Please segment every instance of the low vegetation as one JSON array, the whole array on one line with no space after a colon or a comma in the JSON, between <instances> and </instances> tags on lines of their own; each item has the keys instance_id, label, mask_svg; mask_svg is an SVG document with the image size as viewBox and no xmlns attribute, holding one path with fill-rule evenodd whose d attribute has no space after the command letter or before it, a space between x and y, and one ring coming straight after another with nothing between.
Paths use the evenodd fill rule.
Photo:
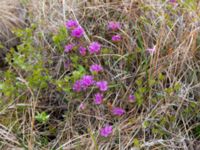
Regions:
<instances>
[{"instance_id":1,"label":"low vegetation","mask_svg":"<svg viewBox=\"0 0 200 150\"><path fill-rule=\"evenodd\" d=\"M0 11L4 10L0 15L0 20L4 20L0 37L0 50L2 62L0 70L0 149L22 149L79 150L118 149L122 150L131 149L173 149L196 150L200 149L200 103L199 99L200 79L200 53L200 2L193 0L152 0L90 1L77 1L77 3L66 0L51 0L47 1L21 0L15 5L11 2L15 11L11 11L5 7L6 1L0 2ZM3 34L9 32L9 37ZM7 19L9 15L11 19Z\"/></svg>"}]
</instances>

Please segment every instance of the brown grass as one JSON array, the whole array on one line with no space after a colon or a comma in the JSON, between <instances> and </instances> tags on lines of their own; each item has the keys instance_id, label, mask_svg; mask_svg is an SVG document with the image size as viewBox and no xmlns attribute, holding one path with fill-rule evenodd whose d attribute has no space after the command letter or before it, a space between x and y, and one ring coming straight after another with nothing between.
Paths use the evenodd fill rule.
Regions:
<instances>
[{"instance_id":1,"label":"brown grass","mask_svg":"<svg viewBox=\"0 0 200 150\"><path fill-rule=\"evenodd\" d=\"M18 41L14 35L13 32L16 28L19 28L25 25L25 17L26 13L22 6L20 5L19 0L1 0L0 3L0 44L5 47L4 48L0 48L0 58L6 57L5 56L5 54L9 49L10 48L16 45L17 45Z\"/></svg>"}]
</instances>

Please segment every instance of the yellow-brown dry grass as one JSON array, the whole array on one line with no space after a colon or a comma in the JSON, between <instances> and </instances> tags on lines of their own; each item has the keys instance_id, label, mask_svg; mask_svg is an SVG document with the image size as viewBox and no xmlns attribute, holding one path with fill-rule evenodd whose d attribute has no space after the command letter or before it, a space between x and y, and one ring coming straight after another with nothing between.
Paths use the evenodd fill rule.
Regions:
<instances>
[{"instance_id":1,"label":"yellow-brown dry grass","mask_svg":"<svg viewBox=\"0 0 200 150\"><path fill-rule=\"evenodd\" d=\"M1 0L0 3L0 42L2 45L11 47L11 46L15 45L17 41L16 40L12 32L15 29L19 27L23 27L21 26L25 24L25 11L20 4L19 0Z\"/></svg>"}]
</instances>

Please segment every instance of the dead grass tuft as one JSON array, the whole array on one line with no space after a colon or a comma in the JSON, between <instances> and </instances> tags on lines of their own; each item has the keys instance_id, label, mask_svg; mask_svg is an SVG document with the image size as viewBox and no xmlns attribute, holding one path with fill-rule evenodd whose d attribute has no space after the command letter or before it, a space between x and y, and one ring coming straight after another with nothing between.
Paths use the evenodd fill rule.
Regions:
<instances>
[{"instance_id":1,"label":"dead grass tuft","mask_svg":"<svg viewBox=\"0 0 200 150\"><path fill-rule=\"evenodd\" d=\"M6 57L5 56L6 52L12 47L17 45L18 41L14 35L13 32L14 29L19 28L25 25L25 17L26 13L19 1L20 0L1 0L0 3L0 44L5 48L0 48L0 58Z\"/></svg>"}]
</instances>

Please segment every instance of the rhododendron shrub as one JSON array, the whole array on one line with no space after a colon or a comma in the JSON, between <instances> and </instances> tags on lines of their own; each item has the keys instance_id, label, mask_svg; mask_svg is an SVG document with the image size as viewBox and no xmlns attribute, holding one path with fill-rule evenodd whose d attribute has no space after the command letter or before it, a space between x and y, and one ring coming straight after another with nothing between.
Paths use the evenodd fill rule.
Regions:
<instances>
[{"instance_id":1,"label":"rhododendron shrub","mask_svg":"<svg viewBox=\"0 0 200 150\"><path fill-rule=\"evenodd\" d=\"M109 82L105 80L103 75L104 69L102 65L98 63L92 63L90 66L88 63L84 64L83 60L88 61L85 57L90 57L94 55L96 55L97 58L101 54L101 50L103 46L99 41L92 41L88 43L84 38L82 35L87 34L84 30L84 29L77 21L73 20L68 20L65 25L67 30L68 30L71 40L70 39L71 42L66 44L65 48L64 46L64 51L69 59L70 57L72 63L78 62L82 63L85 67L84 68L89 71L85 71L91 74L83 74L78 76L73 82L74 82L71 87L72 91L76 93L81 93L84 95L90 92L91 94L91 98L93 99L93 103L89 102L86 103L90 103L94 105L98 105L102 104L103 106L104 96L105 96L107 91L109 91ZM111 35L112 36L110 40L114 42L120 42L122 39L122 35L121 37L120 32L121 24L118 22L112 21L108 23L108 30L112 32ZM121 116L125 114L125 110L123 108L115 107L109 110L109 109L105 104L104 107L108 109L114 116ZM107 125L100 130L100 135L105 137L109 136L112 132L112 126L108 125ZM78 108L79 110L80 111L84 111L85 107L85 102L81 102ZM132 97L131 100L133 99Z\"/></svg>"},{"instance_id":2,"label":"rhododendron shrub","mask_svg":"<svg viewBox=\"0 0 200 150\"><path fill-rule=\"evenodd\" d=\"M71 66L72 76L68 80L71 89L70 93L74 93L74 99L79 99L80 102L78 108L79 111L86 111L86 104L95 106L100 110L103 115L104 111L116 118L120 118L129 113L125 109L123 105L119 107L117 102L112 104L113 100L108 95L116 94L113 87L111 77L110 80L106 74L104 66L107 63L105 59L102 59L102 50L105 44L101 41L93 40L93 39L89 41L85 39L85 35L87 38L87 32L85 32L84 28L78 21L72 20L68 20L65 25L68 32L70 36L68 41L64 47L64 51L67 58L68 58L66 62L70 62L72 67ZM121 31L123 26L120 22L114 21L109 21L105 30L109 34L107 37L109 41L113 42L113 44L119 45L123 39L123 34ZM137 96L144 94L136 92L134 94L130 94L126 96L127 101L126 99L125 103L129 103L130 105L137 104L142 105L141 98ZM100 129L100 135L104 137L110 136L113 131L113 126L107 124L110 122L105 122L105 126ZM155 52L155 47L151 48L147 48L148 53L152 56ZM78 68L83 71L77 70L77 66L82 66ZM69 66L69 65L65 63L65 66ZM138 91L143 92L143 89ZM112 120L109 121L112 122Z\"/></svg>"}]
</instances>

